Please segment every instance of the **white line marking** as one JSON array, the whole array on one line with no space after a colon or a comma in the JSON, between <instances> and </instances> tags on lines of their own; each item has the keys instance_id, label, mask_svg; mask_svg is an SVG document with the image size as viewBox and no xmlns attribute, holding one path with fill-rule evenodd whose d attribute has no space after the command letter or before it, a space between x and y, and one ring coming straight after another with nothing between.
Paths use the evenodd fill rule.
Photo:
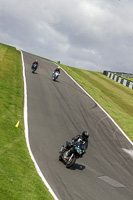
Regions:
<instances>
[{"instance_id":1,"label":"white line marking","mask_svg":"<svg viewBox=\"0 0 133 200\"><path fill-rule=\"evenodd\" d=\"M26 83L25 68L23 56L23 54L21 50L21 55L23 70L23 74L24 90L24 120L25 134L27 146L31 157L35 165L35 167L39 175L46 186L51 194L54 198L55 200L59 200L52 189L43 175L32 153L29 142L28 126L28 116L27 101L27 87Z\"/></svg>"},{"instance_id":2,"label":"white line marking","mask_svg":"<svg viewBox=\"0 0 133 200\"><path fill-rule=\"evenodd\" d=\"M133 143L130 139L126 134L119 126L107 112L91 97L93 96L91 96L77 83L65 70L61 68L76 84L84 91L86 95L90 97L97 105L111 120L122 133L127 139L131 144L132 146L133 144ZM55 62L54 64L58 66Z\"/></svg>"},{"instance_id":3,"label":"white line marking","mask_svg":"<svg viewBox=\"0 0 133 200\"><path fill-rule=\"evenodd\" d=\"M133 150L131 150L123 148L123 150L133 158Z\"/></svg>"},{"instance_id":4,"label":"white line marking","mask_svg":"<svg viewBox=\"0 0 133 200\"><path fill-rule=\"evenodd\" d=\"M124 185L120 183L115 180L110 178L111 177L106 176L102 176L98 178L106 182L107 183L108 183L114 187L120 187L118 188L122 187L126 187Z\"/></svg>"}]
</instances>

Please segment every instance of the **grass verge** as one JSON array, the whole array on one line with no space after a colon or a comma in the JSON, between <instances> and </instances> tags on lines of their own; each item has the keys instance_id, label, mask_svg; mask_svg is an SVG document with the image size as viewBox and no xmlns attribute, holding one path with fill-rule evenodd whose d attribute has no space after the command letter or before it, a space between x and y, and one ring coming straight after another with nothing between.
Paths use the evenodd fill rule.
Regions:
<instances>
[{"instance_id":1,"label":"grass verge","mask_svg":"<svg viewBox=\"0 0 133 200\"><path fill-rule=\"evenodd\" d=\"M21 55L19 51L14 48L0 43L0 139L0 199L5 200L50 200L54 199L48 191L37 172L36 172L34 164L30 158L25 139L24 131L23 116L23 79L22 72ZM18 128L14 127L19 120L20 122Z\"/></svg>"},{"instance_id":2,"label":"grass verge","mask_svg":"<svg viewBox=\"0 0 133 200\"><path fill-rule=\"evenodd\" d=\"M61 64L57 64L59 65L69 74L89 93L106 111L116 122L132 141L133 141L133 90L118 83L110 79L101 73L100 72L86 71L88 70L79 69L72 67L66 66Z\"/></svg>"}]
</instances>

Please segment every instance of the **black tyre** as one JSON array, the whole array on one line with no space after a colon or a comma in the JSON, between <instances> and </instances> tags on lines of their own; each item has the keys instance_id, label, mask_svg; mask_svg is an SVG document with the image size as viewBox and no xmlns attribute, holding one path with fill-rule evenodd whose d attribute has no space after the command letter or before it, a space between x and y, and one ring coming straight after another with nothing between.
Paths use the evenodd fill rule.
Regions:
<instances>
[{"instance_id":1,"label":"black tyre","mask_svg":"<svg viewBox=\"0 0 133 200\"><path fill-rule=\"evenodd\" d=\"M62 158L60 154L59 159L59 161L62 161Z\"/></svg>"},{"instance_id":2,"label":"black tyre","mask_svg":"<svg viewBox=\"0 0 133 200\"><path fill-rule=\"evenodd\" d=\"M69 168L73 166L76 161L76 157L74 155L71 160L66 163L66 168Z\"/></svg>"}]
</instances>

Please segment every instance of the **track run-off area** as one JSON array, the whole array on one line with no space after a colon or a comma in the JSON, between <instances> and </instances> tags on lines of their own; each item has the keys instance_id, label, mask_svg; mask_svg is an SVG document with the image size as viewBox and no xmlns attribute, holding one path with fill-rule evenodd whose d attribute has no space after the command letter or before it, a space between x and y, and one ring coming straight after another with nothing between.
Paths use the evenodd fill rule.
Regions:
<instances>
[{"instance_id":1,"label":"track run-off area","mask_svg":"<svg viewBox=\"0 0 133 200\"><path fill-rule=\"evenodd\" d=\"M37 165L36 167L40 175L54 197L55 199L64 200L116 200L133 200L133 156L132 158L133 147L132 143L127 139L118 127L98 105L95 101L86 94L62 69L61 74L59 78L56 82L52 81L52 72L57 66L53 63L44 59L28 53L22 52L25 81L25 101L26 106L25 111L25 123L27 123L25 130L27 133L27 143L32 159ZM83 158L78 159L73 167L67 170L63 163L59 161L59 151L62 145L76 135L81 133L87 129L90 133L88 148L86 153ZM31 69L31 64L36 58L39 62L39 67L34 75Z\"/></svg>"}]
</instances>

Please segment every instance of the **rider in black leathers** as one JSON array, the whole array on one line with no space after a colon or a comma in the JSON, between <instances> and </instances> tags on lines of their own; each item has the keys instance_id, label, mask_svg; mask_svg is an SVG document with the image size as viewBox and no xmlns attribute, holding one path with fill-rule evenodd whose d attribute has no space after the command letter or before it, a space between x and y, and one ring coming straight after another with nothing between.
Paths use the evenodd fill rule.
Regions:
<instances>
[{"instance_id":1,"label":"rider in black leathers","mask_svg":"<svg viewBox=\"0 0 133 200\"><path fill-rule=\"evenodd\" d=\"M31 69L33 69L35 63L37 66L37 68L35 69L37 69L39 65L38 60L35 60L32 64Z\"/></svg>"},{"instance_id":2,"label":"rider in black leathers","mask_svg":"<svg viewBox=\"0 0 133 200\"><path fill-rule=\"evenodd\" d=\"M89 135L88 131L83 131L82 134L80 134L78 135L73 138L72 138L71 142L66 141L68 142L66 142L66 147L65 148L69 150L77 141L83 141L84 145L85 144L87 150L88 145L88 141Z\"/></svg>"},{"instance_id":3,"label":"rider in black leathers","mask_svg":"<svg viewBox=\"0 0 133 200\"><path fill-rule=\"evenodd\" d=\"M60 72L61 67L59 66L53 71L53 75L55 72L58 72L60 76Z\"/></svg>"}]
</instances>

